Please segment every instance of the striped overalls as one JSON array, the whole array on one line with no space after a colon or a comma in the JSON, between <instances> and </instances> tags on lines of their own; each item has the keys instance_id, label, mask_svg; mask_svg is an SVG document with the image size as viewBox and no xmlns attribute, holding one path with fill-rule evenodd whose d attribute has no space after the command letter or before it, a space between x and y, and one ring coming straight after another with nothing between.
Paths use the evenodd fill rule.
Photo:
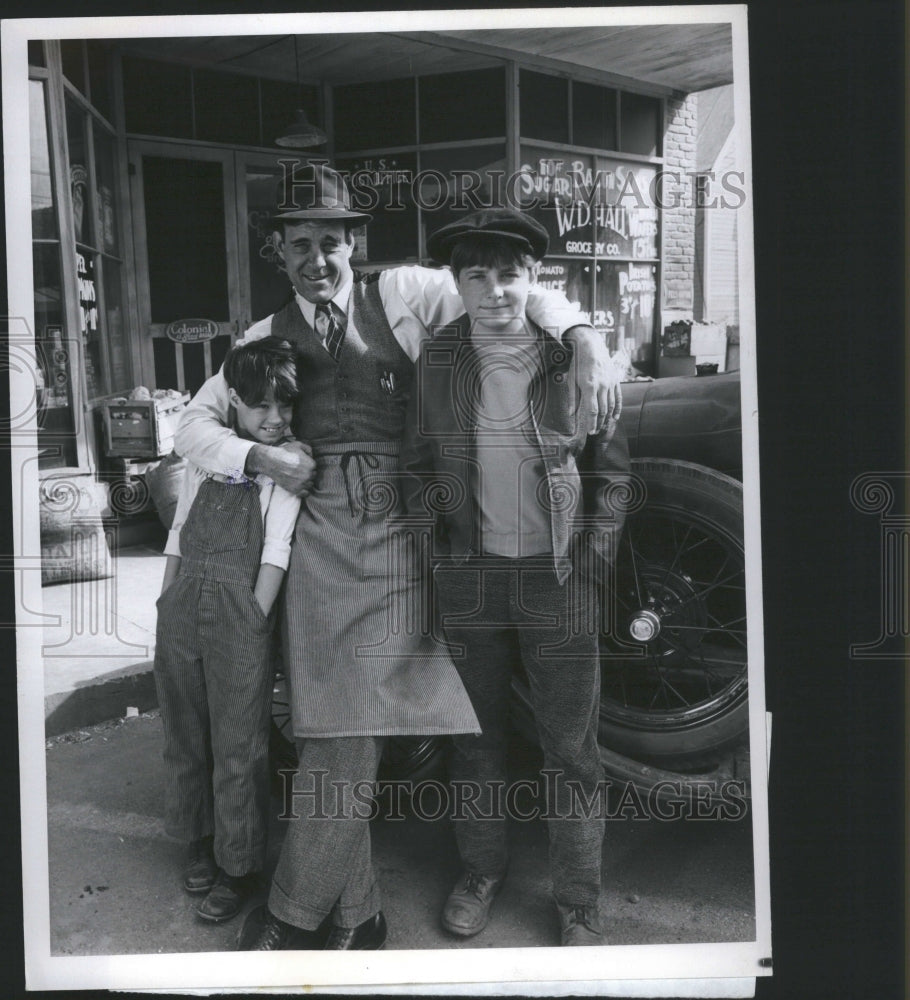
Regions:
<instances>
[{"instance_id":1,"label":"striped overalls","mask_svg":"<svg viewBox=\"0 0 910 1000\"><path fill-rule=\"evenodd\" d=\"M250 482L226 483L208 479L200 487L179 537L182 556L179 577L159 598L154 672L164 727L168 834L189 841L213 834L216 863L229 875L241 875L264 868L266 848L268 795L268 734L272 680L270 645L273 617L264 615L253 593L263 545L263 525L258 486Z\"/></svg>"}]
</instances>

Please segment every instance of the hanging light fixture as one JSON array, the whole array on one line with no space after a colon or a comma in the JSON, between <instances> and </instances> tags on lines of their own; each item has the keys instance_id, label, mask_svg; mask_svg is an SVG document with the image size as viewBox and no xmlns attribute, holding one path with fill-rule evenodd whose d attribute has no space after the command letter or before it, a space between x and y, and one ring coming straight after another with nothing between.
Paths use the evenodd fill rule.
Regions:
<instances>
[{"instance_id":1,"label":"hanging light fixture","mask_svg":"<svg viewBox=\"0 0 910 1000\"><path fill-rule=\"evenodd\" d=\"M302 109L298 109L294 121L286 127L283 131L275 140L275 144L282 147L297 148L320 145L327 142L327 137L323 131L309 122L305 113Z\"/></svg>"},{"instance_id":2,"label":"hanging light fixture","mask_svg":"<svg viewBox=\"0 0 910 1000\"><path fill-rule=\"evenodd\" d=\"M293 122L289 124L275 140L276 145L286 148L301 148L321 145L328 141L326 134L316 126L309 122L303 109L298 108ZM295 76L297 87L298 99L300 95L300 82L298 41L295 33L294 38L295 64Z\"/></svg>"}]
</instances>

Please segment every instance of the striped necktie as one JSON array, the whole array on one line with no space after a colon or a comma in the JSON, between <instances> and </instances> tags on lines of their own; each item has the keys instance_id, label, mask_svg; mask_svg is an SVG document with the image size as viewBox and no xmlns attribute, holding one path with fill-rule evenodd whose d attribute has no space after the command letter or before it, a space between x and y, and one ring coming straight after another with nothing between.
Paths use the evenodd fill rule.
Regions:
<instances>
[{"instance_id":1,"label":"striped necktie","mask_svg":"<svg viewBox=\"0 0 910 1000\"><path fill-rule=\"evenodd\" d=\"M337 361L341 350L345 334L345 328L337 319L331 303L320 303L316 305L315 316L315 324L317 332L324 341L326 348L333 358Z\"/></svg>"}]
</instances>

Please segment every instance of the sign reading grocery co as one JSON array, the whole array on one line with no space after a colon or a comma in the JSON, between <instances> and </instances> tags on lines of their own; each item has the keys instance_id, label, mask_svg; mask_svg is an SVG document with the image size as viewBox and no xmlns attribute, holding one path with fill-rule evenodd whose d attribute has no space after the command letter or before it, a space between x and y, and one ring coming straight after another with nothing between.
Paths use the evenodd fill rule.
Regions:
<instances>
[{"instance_id":1,"label":"sign reading grocery co","mask_svg":"<svg viewBox=\"0 0 910 1000\"><path fill-rule=\"evenodd\" d=\"M168 324L165 330L166 337L175 342L184 344L204 342L213 339L219 332L218 324L214 321L207 319L181 319Z\"/></svg>"}]
</instances>

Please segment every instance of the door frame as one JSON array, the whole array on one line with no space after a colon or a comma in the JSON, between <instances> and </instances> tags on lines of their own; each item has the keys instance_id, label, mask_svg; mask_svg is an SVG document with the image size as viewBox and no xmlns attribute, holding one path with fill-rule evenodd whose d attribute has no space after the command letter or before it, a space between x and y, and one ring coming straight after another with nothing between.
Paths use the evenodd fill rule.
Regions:
<instances>
[{"instance_id":1,"label":"door frame","mask_svg":"<svg viewBox=\"0 0 910 1000\"><path fill-rule=\"evenodd\" d=\"M159 388L156 381L153 342L162 335L158 332L166 323L152 322L144 188L143 157L147 155L184 160L221 163L229 317L227 321L218 320L219 334L228 335L235 341L243 322L243 284L249 285L248 274L243 273L239 243L238 208L236 193L235 156L233 149L144 138L127 140L127 157L131 182L130 195L132 214L140 361L143 383L150 388ZM184 389L183 345L175 344L179 386L159 387ZM207 375L212 373L211 341L205 341L203 347Z\"/></svg>"},{"instance_id":2,"label":"door frame","mask_svg":"<svg viewBox=\"0 0 910 1000\"><path fill-rule=\"evenodd\" d=\"M279 160L293 158L294 150L277 150L273 153L245 150L232 150L234 159L235 195L239 264L240 272L238 286L241 301L240 326L242 334L254 321L265 317L252 317L252 302L251 272L248 224L248 208L246 167L278 168Z\"/></svg>"}]
</instances>

